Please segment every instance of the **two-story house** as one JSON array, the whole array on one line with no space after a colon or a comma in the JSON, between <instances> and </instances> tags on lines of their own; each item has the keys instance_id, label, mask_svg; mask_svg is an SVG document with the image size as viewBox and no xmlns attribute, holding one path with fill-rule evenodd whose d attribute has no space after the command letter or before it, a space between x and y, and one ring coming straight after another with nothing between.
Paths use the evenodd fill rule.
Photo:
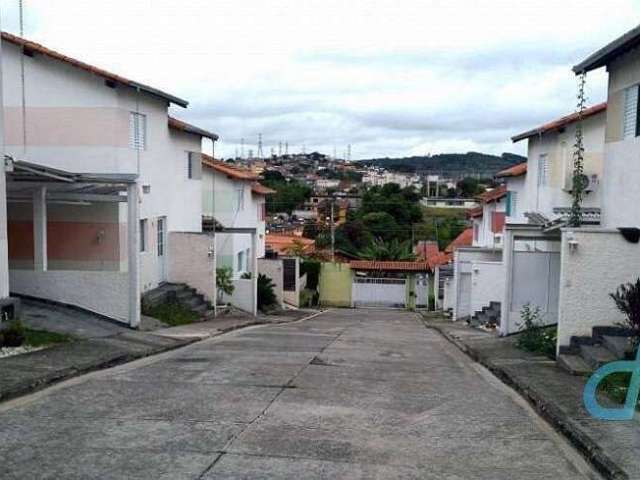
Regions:
<instances>
[{"instance_id":1,"label":"two-story house","mask_svg":"<svg viewBox=\"0 0 640 480\"><path fill-rule=\"evenodd\" d=\"M3 32L2 68L5 136L5 152L15 160L16 169L8 175L8 246L10 290L18 294L45 298L79 306L133 325L139 321L139 295L167 281L189 281L192 274L194 285L210 298L215 294L212 272L211 240L201 233L201 208L202 182L198 175L203 138L217 139L217 135L168 117L169 105L187 107L187 102L180 98L58 53L44 46ZM125 306L138 303L137 312L127 312ZM200 269L187 268L186 264L199 265ZM33 178L26 181L29 169ZM182 245L191 245L187 253Z\"/></svg>"}]
</instances>

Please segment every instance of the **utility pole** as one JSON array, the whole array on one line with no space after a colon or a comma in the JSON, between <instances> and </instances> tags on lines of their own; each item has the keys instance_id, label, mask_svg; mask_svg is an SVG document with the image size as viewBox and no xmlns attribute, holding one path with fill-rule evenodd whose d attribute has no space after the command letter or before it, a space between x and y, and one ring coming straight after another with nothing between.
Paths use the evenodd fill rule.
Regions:
<instances>
[{"instance_id":1,"label":"utility pole","mask_svg":"<svg viewBox=\"0 0 640 480\"><path fill-rule=\"evenodd\" d=\"M259 159L262 159L263 157L263 150L262 135L261 132L258 136L258 146L257 155Z\"/></svg>"},{"instance_id":2,"label":"utility pole","mask_svg":"<svg viewBox=\"0 0 640 480\"><path fill-rule=\"evenodd\" d=\"M336 262L335 261L335 233L334 210L334 200L332 197L331 202L331 211L330 215L331 229L331 255L332 263Z\"/></svg>"}]
</instances>

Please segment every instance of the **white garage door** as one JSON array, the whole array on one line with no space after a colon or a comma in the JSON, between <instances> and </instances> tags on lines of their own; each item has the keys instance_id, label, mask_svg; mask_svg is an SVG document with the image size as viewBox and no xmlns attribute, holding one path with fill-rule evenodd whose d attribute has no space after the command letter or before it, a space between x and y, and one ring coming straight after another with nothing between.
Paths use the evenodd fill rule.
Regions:
<instances>
[{"instance_id":1,"label":"white garage door","mask_svg":"<svg viewBox=\"0 0 640 480\"><path fill-rule=\"evenodd\" d=\"M406 279L384 278L376 278L364 277L362 278L355 278L352 285L352 293L353 303L355 307L373 307L377 306L403 308L405 307L406 293Z\"/></svg>"}]
</instances>

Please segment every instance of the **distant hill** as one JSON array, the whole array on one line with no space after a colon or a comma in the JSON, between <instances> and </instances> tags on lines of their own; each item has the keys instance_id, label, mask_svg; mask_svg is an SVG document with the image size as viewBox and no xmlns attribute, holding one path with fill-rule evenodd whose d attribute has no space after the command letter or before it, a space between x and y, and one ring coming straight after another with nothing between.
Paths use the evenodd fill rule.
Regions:
<instances>
[{"instance_id":1,"label":"distant hill","mask_svg":"<svg viewBox=\"0 0 640 480\"><path fill-rule=\"evenodd\" d=\"M455 177L468 175L492 176L497 172L527 160L526 157L510 153L504 153L499 156L475 152L440 154L429 156L418 156L399 158L380 158L358 161L362 163L382 167L389 170L396 171L440 174Z\"/></svg>"}]
</instances>

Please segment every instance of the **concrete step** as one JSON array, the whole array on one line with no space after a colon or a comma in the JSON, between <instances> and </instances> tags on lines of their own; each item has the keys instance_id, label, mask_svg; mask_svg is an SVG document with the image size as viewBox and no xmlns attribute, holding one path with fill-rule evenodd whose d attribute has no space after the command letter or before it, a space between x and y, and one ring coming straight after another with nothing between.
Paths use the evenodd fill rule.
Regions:
<instances>
[{"instance_id":1,"label":"concrete step","mask_svg":"<svg viewBox=\"0 0 640 480\"><path fill-rule=\"evenodd\" d=\"M592 372L592 368L585 362L583 358L577 355L565 354L560 354L557 358L557 364L558 366L572 375L587 375Z\"/></svg>"},{"instance_id":2,"label":"concrete step","mask_svg":"<svg viewBox=\"0 0 640 480\"><path fill-rule=\"evenodd\" d=\"M193 309L200 306L201 305L205 304L205 303L201 297L197 296L191 296L191 297L182 301L181 303L189 308Z\"/></svg>"},{"instance_id":3,"label":"concrete step","mask_svg":"<svg viewBox=\"0 0 640 480\"><path fill-rule=\"evenodd\" d=\"M606 348L600 345L580 345L580 355L591 368L596 369L606 363L616 360L616 357Z\"/></svg>"},{"instance_id":4,"label":"concrete step","mask_svg":"<svg viewBox=\"0 0 640 480\"><path fill-rule=\"evenodd\" d=\"M208 313L213 311L204 303L200 303L202 304L190 309L202 316L206 316L210 314Z\"/></svg>"},{"instance_id":5,"label":"concrete step","mask_svg":"<svg viewBox=\"0 0 640 480\"><path fill-rule=\"evenodd\" d=\"M619 359L623 359L627 350L630 348L629 337L619 336L603 335L601 338L603 346L611 352L615 357Z\"/></svg>"}]
</instances>

